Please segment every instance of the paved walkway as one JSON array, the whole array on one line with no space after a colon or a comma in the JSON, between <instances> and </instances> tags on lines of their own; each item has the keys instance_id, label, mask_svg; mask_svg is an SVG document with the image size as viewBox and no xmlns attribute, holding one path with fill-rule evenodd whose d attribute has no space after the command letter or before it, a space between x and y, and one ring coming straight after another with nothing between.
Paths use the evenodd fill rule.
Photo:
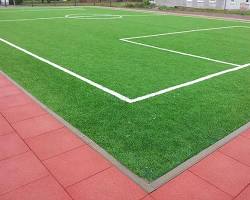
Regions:
<instances>
[{"instance_id":1,"label":"paved walkway","mask_svg":"<svg viewBox=\"0 0 250 200\"><path fill-rule=\"evenodd\" d=\"M124 175L103 157L76 136L62 124L44 110L6 78L0 74L0 200L119 200L212 200L250 200L250 129L246 131L226 145L201 161L174 179L150 194L148 194L132 181Z\"/></svg>"}]
</instances>

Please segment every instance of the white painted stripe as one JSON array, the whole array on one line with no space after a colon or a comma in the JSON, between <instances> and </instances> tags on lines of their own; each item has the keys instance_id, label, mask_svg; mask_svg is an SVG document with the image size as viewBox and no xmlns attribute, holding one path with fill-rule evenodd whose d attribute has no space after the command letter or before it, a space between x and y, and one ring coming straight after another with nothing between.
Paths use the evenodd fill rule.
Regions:
<instances>
[{"instance_id":1,"label":"white painted stripe","mask_svg":"<svg viewBox=\"0 0 250 200\"><path fill-rule=\"evenodd\" d=\"M8 8L10 9L6 8L8 9L3 8L6 10L0 10L0 12L11 12L9 13L14 12L32 12L47 11L59 11L64 10L66 11L71 10L69 11L74 10L87 10L84 8L76 8L68 7L70 8L63 7L61 8L54 7L50 8L42 8L38 9L30 8L26 9L20 8Z\"/></svg>"},{"instance_id":2,"label":"white painted stripe","mask_svg":"<svg viewBox=\"0 0 250 200\"><path fill-rule=\"evenodd\" d=\"M233 68L212 74L181 84L171 87L152 93L139 97L132 99L129 98L116 92L101 85L93 81L81 76L50 61L30 52L20 47L1 38L0 37L0 41L4 42L4 43L21 51L31 56L60 70L85 82L97 88L118 98L123 101L127 102L128 103L133 103L148 99L156 96L176 90L185 87L204 81L221 75L239 70L250 66L250 63L244 65L240 65L226 62L213 59L195 55L185 53L166 49L140 43L124 39L119 39L126 42L127 42L149 47L180 54L182 55L194 57L211 61L219 63L221 63L229 65L236 66L237 67ZM238 26L241 27L243 26Z\"/></svg>"},{"instance_id":3,"label":"white painted stripe","mask_svg":"<svg viewBox=\"0 0 250 200\"><path fill-rule=\"evenodd\" d=\"M157 37L161 36L172 35L188 33L197 32L208 31L224 29L241 28L250 28L250 27L246 26L226 26L224 27L219 27L200 29L195 29L183 31L173 32L164 33L148 35L131 37L125 38L121 38L120 40L125 42L134 44L142 46L156 49L169 52L186 56L194 57L200 59L206 60L218 63L225 64L233 66L240 66L240 65L228 62L215 59L197 55L192 54L179 51L171 50L172 49L163 48L139 42L132 41L130 40L144 38Z\"/></svg>"},{"instance_id":4,"label":"white painted stripe","mask_svg":"<svg viewBox=\"0 0 250 200\"><path fill-rule=\"evenodd\" d=\"M99 19L103 20L104 19L119 19L123 17L137 17L154 16L160 16L158 15L110 15L108 16L112 16L112 18L106 18L104 17L108 15L100 15L99 16L99 17L81 17L70 17L70 15L66 15L62 17L61 16L55 17L48 17L32 18L15 19L6 19L0 20L0 22L17 22L28 21L45 20L63 19L67 18L68 19ZM98 15L93 15L93 16L97 16ZM74 15L76 14L71 14ZM83 13L82 16L84 15ZM89 14L88 16L90 16Z\"/></svg>"},{"instance_id":5,"label":"white painted stripe","mask_svg":"<svg viewBox=\"0 0 250 200\"><path fill-rule=\"evenodd\" d=\"M72 19L76 19L87 20L91 19L98 20L100 19L101 20L118 19L120 19L124 16L120 15L104 14L68 14L70 15L65 15L65 18Z\"/></svg>"},{"instance_id":6,"label":"white painted stripe","mask_svg":"<svg viewBox=\"0 0 250 200\"><path fill-rule=\"evenodd\" d=\"M131 103L131 99L116 92L93 81L77 74L63 67L48 60L30 52L30 51L24 49L4 39L0 38L0 41L6 44L23 52L45 63L68 74L85 82L99 89L116 97L123 101L130 103Z\"/></svg>"},{"instance_id":7,"label":"white painted stripe","mask_svg":"<svg viewBox=\"0 0 250 200\"><path fill-rule=\"evenodd\" d=\"M250 63L247 64L243 65L242 65L238 67L233 68L216 73L208 75L204 77L199 78L188 82L171 87L165 89L143 96L132 99L131 103L133 103L141 101L147 99L163 94L179 89L185 87L201 82L207 80L232 72L234 72L250 66Z\"/></svg>"},{"instance_id":8,"label":"white painted stripe","mask_svg":"<svg viewBox=\"0 0 250 200\"><path fill-rule=\"evenodd\" d=\"M137 42L124 39L120 39L120 40L125 42L134 44L142 46L151 48L163 51L167 51L168 52L177 54L185 56L193 57L196 58L210 61L223 64L234 66L240 66L240 65L224 61L222 61L215 59L210 58L196 55L183 52L173 50L159 47L155 46L142 43Z\"/></svg>"},{"instance_id":9,"label":"white painted stripe","mask_svg":"<svg viewBox=\"0 0 250 200\"><path fill-rule=\"evenodd\" d=\"M143 38L155 37L162 36L170 35L181 34L195 32L207 31L216 30L224 29L239 28L250 28L250 27L246 26L227 26L225 27L218 27L212 28L198 29L188 30L184 31L172 32L157 34L148 35L132 37L127 38L123 38L120 40L129 40Z\"/></svg>"},{"instance_id":10,"label":"white painted stripe","mask_svg":"<svg viewBox=\"0 0 250 200\"><path fill-rule=\"evenodd\" d=\"M41 18L28 18L24 19L26 18L22 19L10 19L0 20L0 22L14 22L29 21L43 20L47 20L60 19L65 19L65 17L43 17Z\"/></svg>"},{"instance_id":11,"label":"white painted stripe","mask_svg":"<svg viewBox=\"0 0 250 200\"><path fill-rule=\"evenodd\" d=\"M129 14L131 15L127 14L123 15L123 14L120 16L127 17L146 17L151 16L149 17L156 16L161 16L163 15L155 14L139 14L141 15L135 14Z\"/></svg>"}]
</instances>

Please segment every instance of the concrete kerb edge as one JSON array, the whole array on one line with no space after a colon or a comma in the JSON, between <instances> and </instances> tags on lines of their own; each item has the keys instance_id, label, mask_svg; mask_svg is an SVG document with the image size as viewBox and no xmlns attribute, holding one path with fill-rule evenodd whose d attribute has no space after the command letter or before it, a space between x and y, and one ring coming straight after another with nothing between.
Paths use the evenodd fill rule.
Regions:
<instances>
[{"instance_id":1,"label":"concrete kerb edge","mask_svg":"<svg viewBox=\"0 0 250 200\"><path fill-rule=\"evenodd\" d=\"M221 147L235 138L239 135L244 131L250 128L250 122L247 123L220 140L202 151L196 155L185 161L181 164L164 175L151 182L149 182L140 177L135 174L106 151L96 143L83 133L79 130L71 125L61 117L51 110L28 92L6 74L0 70L0 74L2 74L21 90L33 100L37 103L45 110L68 128L82 140L99 153L116 167L124 174L127 176L143 189L146 192L150 193L166 183L179 175L186 170L206 157Z\"/></svg>"},{"instance_id":2,"label":"concrete kerb edge","mask_svg":"<svg viewBox=\"0 0 250 200\"><path fill-rule=\"evenodd\" d=\"M154 190L154 188L151 188L150 183L147 181L141 178L132 172L126 167L123 165L116 159L101 147L78 129L74 127L54 112L41 102L35 97L33 96L21 86L17 83L5 73L2 71L0 71L0 74L2 74L15 85L35 102L39 105L46 111L54 117L66 127L69 129L76 135L84 142L103 156L109 161L123 173L126 175L145 190L146 192L150 192Z\"/></svg>"}]
</instances>

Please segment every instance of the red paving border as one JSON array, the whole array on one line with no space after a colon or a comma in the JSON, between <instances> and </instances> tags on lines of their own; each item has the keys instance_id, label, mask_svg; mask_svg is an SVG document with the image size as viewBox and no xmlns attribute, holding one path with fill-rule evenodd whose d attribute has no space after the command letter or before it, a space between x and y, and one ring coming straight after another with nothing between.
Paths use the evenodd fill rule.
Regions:
<instances>
[{"instance_id":1,"label":"red paving border","mask_svg":"<svg viewBox=\"0 0 250 200\"><path fill-rule=\"evenodd\" d=\"M0 200L120 200L215 200L250 200L250 128L246 131L178 176L151 193L147 193L114 166L101 155L80 139L60 122L47 112L4 76L0 73Z\"/></svg>"}]
</instances>

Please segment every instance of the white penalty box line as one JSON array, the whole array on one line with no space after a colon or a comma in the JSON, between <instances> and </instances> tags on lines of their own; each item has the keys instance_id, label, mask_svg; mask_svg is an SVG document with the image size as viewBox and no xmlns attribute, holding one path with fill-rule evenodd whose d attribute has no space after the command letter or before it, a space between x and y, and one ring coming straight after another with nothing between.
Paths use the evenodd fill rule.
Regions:
<instances>
[{"instance_id":1,"label":"white penalty box line","mask_svg":"<svg viewBox=\"0 0 250 200\"><path fill-rule=\"evenodd\" d=\"M82 76L78 75L78 74L63 67L46 59L31 52L10 42L2 38L0 38L0 41L22 52L29 55L34 58L43 62L53 67L70 75L87 83L99 89L116 97L123 101L130 103L131 99L116 92L95 82Z\"/></svg>"},{"instance_id":2,"label":"white penalty box line","mask_svg":"<svg viewBox=\"0 0 250 200\"><path fill-rule=\"evenodd\" d=\"M249 63L233 68L219 72L205 76L191 81L171 87L165 89L152 93L139 97L132 99L132 103L138 102L144 100L157 96L182 88L198 83L203 81L208 80L212 78L220 76L228 73L237 71L250 66L250 63Z\"/></svg>"},{"instance_id":3,"label":"white penalty box line","mask_svg":"<svg viewBox=\"0 0 250 200\"><path fill-rule=\"evenodd\" d=\"M125 102L129 103L133 103L141 101L173 91L182 88L210 79L216 77L232 72L234 72L250 66L250 63L249 63L242 65L235 64L217 60L194 55L181 52L176 52L171 50L170 52L180 54L182 55L194 57L211 61L219 63L227 64L236 67L215 73L193 80L177 85L160 90L159 91L144 95L144 96L137 97L132 99L121 94L104 86L93 81L59 65L33 53L2 38L0 38L0 42L2 42L28 55L53 67L76 78L109 94ZM230 28L243 27L245 26L232 26L230 27L225 27L205 29L198 29L186 31L182 31L183 33L186 32L194 32L212 30ZM164 33L165 36L166 35L175 34L179 34L182 32L174 32L172 33ZM132 42L130 38L123 38L122 41L126 41ZM150 37L148 36L138 36L141 37ZM132 39L139 38L137 37L132 37ZM163 35L164 34L157 34L158 35ZM156 38L156 35L152 36Z\"/></svg>"},{"instance_id":4,"label":"white penalty box line","mask_svg":"<svg viewBox=\"0 0 250 200\"><path fill-rule=\"evenodd\" d=\"M93 19L100 20L121 19L125 17L143 17L158 16L162 16L158 14L140 14L136 15L136 14L131 15L127 14L123 14L119 15L115 14L88 14L80 13L82 14L77 13L79 14L70 14L63 16L47 17L29 18L11 19L0 19L0 22L20 22L33 21L46 20L67 19L65 20L74 19L89 20ZM84 10L83 8L82 10Z\"/></svg>"},{"instance_id":5,"label":"white penalty box line","mask_svg":"<svg viewBox=\"0 0 250 200\"><path fill-rule=\"evenodd\" d=\"M240 65L229 62L219 60L202 56L192 54L184 52L174 50L165 48L159 47L152 45L147 44L135 41L133 41L131 40L137 39L148 38L164 36L171 35L183 34L188 33L197 32L201 32L208 31L225 29L240 28L250 28L250 27L246 26L227 26L223 27L208 28L200 29L196 29L184 31L172 32L149 35L138 36L134 37L124 38L119 39L124 42L133 44L146 47L168 52L177 54L196 58L210 61L223 64L234 66L240 66Z\"/></svg>"},{"instance_id":6,"label":"white penalty box line","mask_svg":"<svg viewBox=\"0 0 250 200\"><path fill-rule=\"evenodd\" d=\"M250 63L245 64L241 65L229 62L219 60L202 56L192 54L165 48L163 48L139 42L133 41L131 41L135 39L148 38L172 35L182 34L196 32L208 31L225 29L240 28L250 28L249 26L226 26L224 27L205 28L203 29L195 29L183 31L172 32L156 34L139 36L124 38L120 38L121 41L141 46L155 49L185 56L193 57L199 59L210 61L217 63L224 64L232 66L234 66L234 68L232 68L215 73L190 81L177 85L160 90L159 91L148 94L132 99L132 103L133 103L151 98L157 96L185 87L216 77L245 68L250 66Z\"/></svg>"}]
</instances>

